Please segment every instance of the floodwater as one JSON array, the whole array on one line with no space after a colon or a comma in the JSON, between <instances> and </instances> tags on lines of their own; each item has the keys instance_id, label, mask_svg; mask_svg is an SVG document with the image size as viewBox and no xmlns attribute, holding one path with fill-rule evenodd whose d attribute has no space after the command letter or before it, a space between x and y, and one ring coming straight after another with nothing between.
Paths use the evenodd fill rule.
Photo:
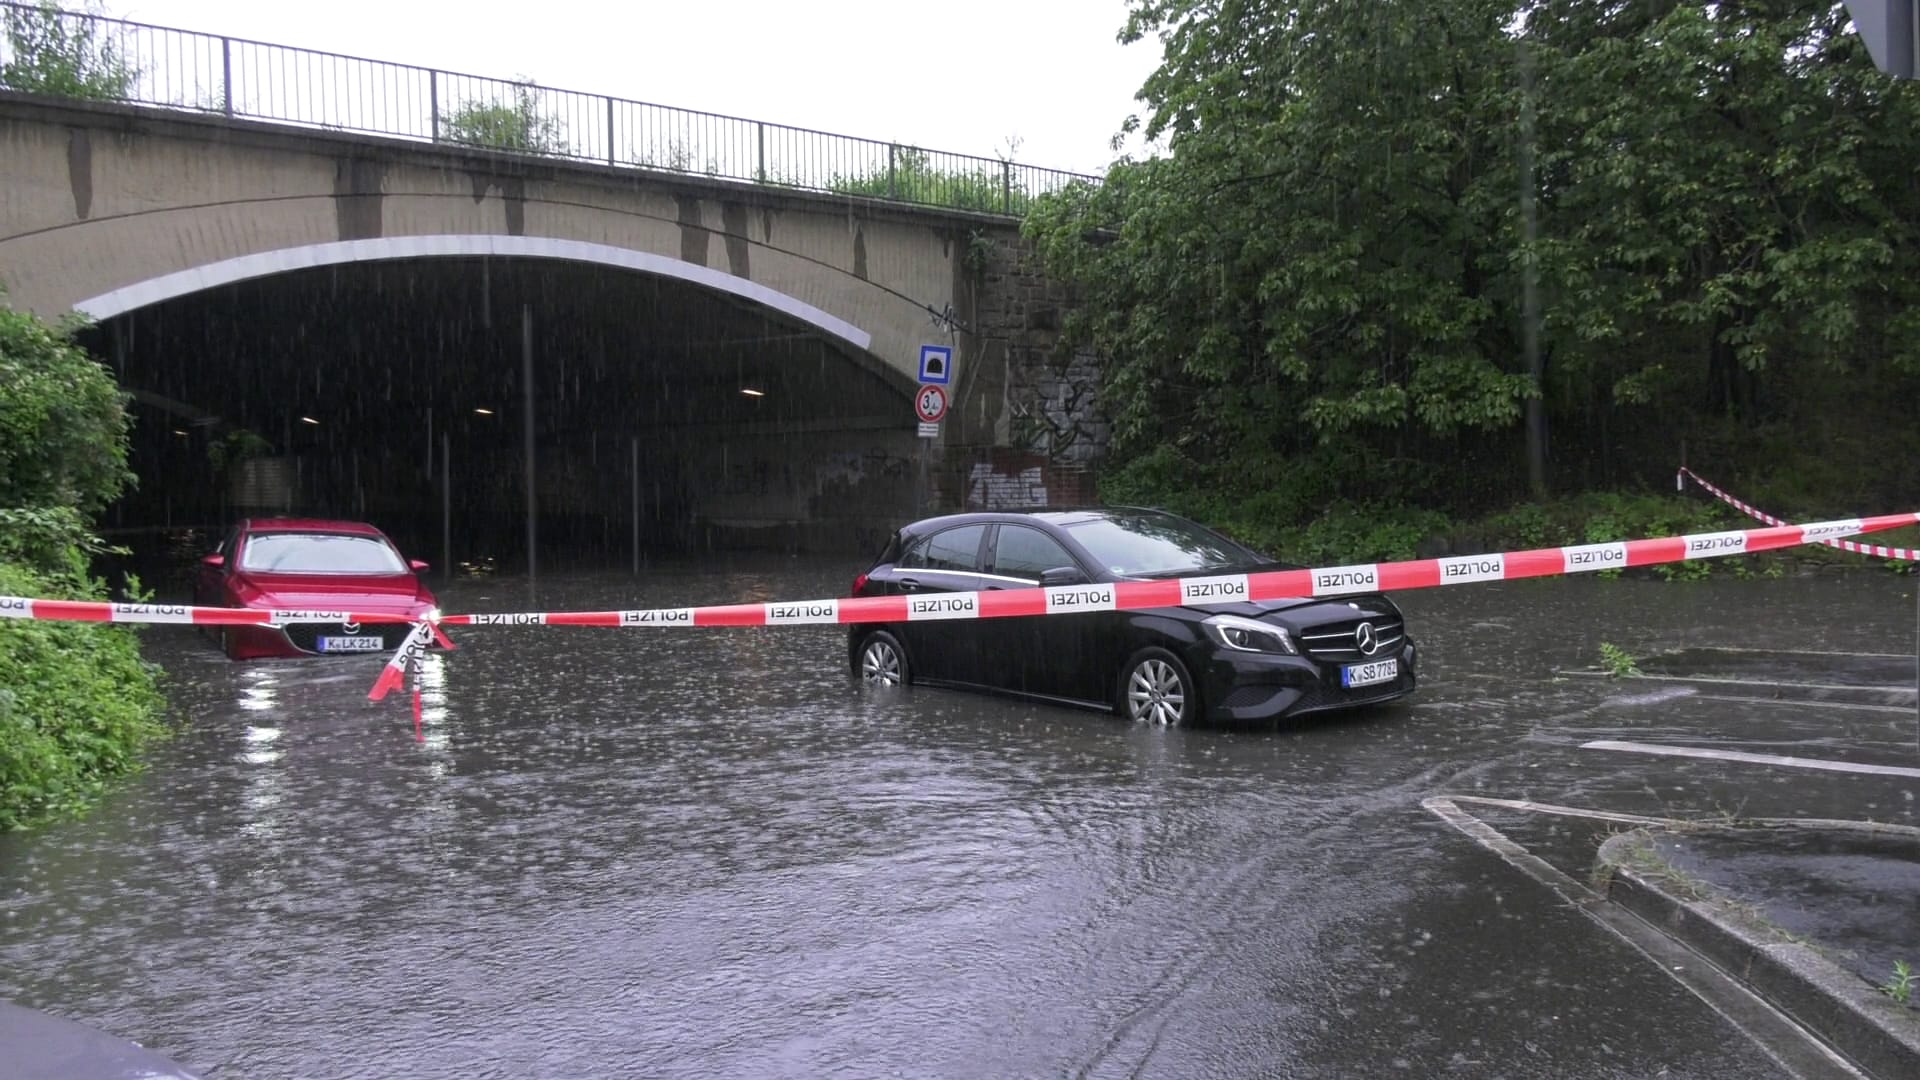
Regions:
<instances>
[{"instance_id":1,"label":"floodwater","mask_svg":"<svg viewBox=\"0 0 1920 1080\"><path fill-rule=\"evenodd\" d=\"M1431 794L1460 793L1669 814L1797 813L1913 821L1913 783L1581 751L1585 739L1677 737L1806 755L1839 746L1913 760L1911 711L1863 706L1832 714L1555 673L1596 664L1602 640L1634 652L1719 646L1911 652L1916 579L1863 571L1770 581L1540 581L1403 594L1428 680L1409 704L1268 731L1161 730L1097 714L944 691L866 689L846 676L844 633L830 628L675 630L486 627L454 632L463 649L429 663L423 743L403 697L367 704L378 658L235 665L180 627L147 630L148 653L168 667L180 732L140 775L87 818L0 840L0 996L136 1039L214 1077L1161 1076L1751 1077L1780 1074L1778 1065L1643 955L1421 808ZM770 559L713 569L542 579L542 608L636 607L843 595L855 566ZM523 580L456 583L442 597L446 610L526 611Z\"/></svg>"}]
</instances>

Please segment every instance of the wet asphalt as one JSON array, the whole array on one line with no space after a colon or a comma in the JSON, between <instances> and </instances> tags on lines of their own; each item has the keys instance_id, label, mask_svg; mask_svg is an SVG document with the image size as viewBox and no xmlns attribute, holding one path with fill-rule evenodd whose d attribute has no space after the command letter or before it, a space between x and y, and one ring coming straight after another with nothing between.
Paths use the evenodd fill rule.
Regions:
<instances>
[{"instance_id":1,"label":"wet asphalt","mask_svg":"<svg viewBox=\"0 0 1920 1080\"><path fill-rule=\"evenodd\" d=\"M1915 578L1832 572L1777 581L1526 581L1400 595L1423 649L1424 686L1409 703L1267 731L1151 730L1101 715L942 690L872 691L847 678L843 632L824 627L687 631L474 627L428 669L424 743L403 700L365 703L379 659L234 665L183 628L147 630L148 654L168 667L179 732L148 769L87 818L0 840L0 996L136 1039L214 1077L1165 1076L1749 1077L1784 1074L1772 1058L1633 947L1421 806L1432 795L1476 796L1677 817L1722 815L1869 818L1915 825L1918 781L1581 749L1603 738L1920 765L1912 705L1777 697L1737 654L1707 682L1614 681L1589 675L1604 640L1633 652L1728 648L1912 655ZM840 596L854 567L771 559L712 569L543 579L538 603L553 610ZM1512 836L1571 874L1584 874L1605 827L1577 819L1507 816ZM524 581L457 583L442 594L447 610L527 610Z\"/></svg>"}]
</instances>

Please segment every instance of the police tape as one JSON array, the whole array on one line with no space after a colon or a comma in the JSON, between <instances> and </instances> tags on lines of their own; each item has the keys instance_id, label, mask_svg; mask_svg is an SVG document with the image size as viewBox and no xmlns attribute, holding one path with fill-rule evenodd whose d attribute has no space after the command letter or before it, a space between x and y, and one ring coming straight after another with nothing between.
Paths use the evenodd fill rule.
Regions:
<instances>
[{"instance_id":1,"label":"police tape","mask_svg":"<svg viewBox=\"0 0 1920 1080\"><path fill-rule=\"evenodd\" d=\"M442 626L576 626L630 628L727 627L877 623L1054 615L1177 607L1205 607L1255 601L1394 591L1624 569L1773 550L1920 524L1920 512L1806 524L1430 559L1181 578L929 594L630 610L445 615L422 621L396 613L273 609L241 609L143 603L54 600L0 595L0 618L85 622L277 627L309 622L411 623L410 631L381 674L369 698L377 701L405 681L433 640L452 648Z\"/></svg>"},{"instance_id":2,"label":"police tape","mask_svg":"<svg viewBox=\"0 0 1920 1080\"><path fill-rule=\"evenodd\" d=\"M1783 526L1790 523L1760 510L1712 484L1682 464L1676 478L1676 490L1684 490L1684 481L1690 479L1704 490L1749 516L1773 526ZM1857 553L1899 560L1920 560L1920 551L1903 548L1861 544L1841 539L1825 538L1817 542L1831 547Z\"/></svg>"},{"instance_id":3,"label":"police tape","mask_svg":"<svg viewBox=\"0 0 1920 1080\"><path fill-rule=\"evenodd\" d=\"M619 628L744 627L816 624L854 624L1053 615L1187 606L1204 607L1254 601L1403 590L1635 568L1666 563L1748 554L1920 524L1920 512L1817 523L1530 550L1324 568L1066 586L640 610L442 615L438 625L503 626L579 626ZM376 702L400 685L429 623L421 623L391 659L368 698Z\"/></svg>"},{"instance_id":4,"label":"police tape","mask_svg":"<svg viewBox=\"0 0 1920 1080\"><path fill-rule=\"evenodd\" d=\"M1920 523L1920 514L1909 513L1807 524L1476 555L1200 577L925 594L620 611L476 614L442 616L441 625L503 626L722 627L876 623L1056 615L1100 611L1219 605L1252 601L1393 591L1632 568L1682 561L1732 556L1801 545L1835 537L1894 529Z\"/></svg>"},{"instance_id":5,"label":"police tape","mask_svg":"<svg viewBox=\"0 0 1920 1080\"><path fill-rule=\"evenodd\" d=\"M369 700L379 702L392 690L403 685L408 674L417 672L419 664L429 645L439 632L432 622L423 621L415 624L394 654L387 662L369 694ZM421 719L420 691L416 681L414 692L414 712L417 738L421 736L420 725Z\"/></svg>"},{"instance_id":6,"label":"police tape","mask_svg":"<svg viewBox=\"0 0 1920 1080\"><path fill-rule=\"evenodd\" d=\"M414 624L434 636L445 626L573 626L635 628L730 627L871 623L1034 616L1185 606L1211 606L1251 601L1403 590L1622 569L1759 552L1920 524L1920 513L1907 513L1816 523L1487 554L1250 573L997 590L631 610L444 615ZM278 626L304 622L415 623L414 617L387 612L239 609L141 603L51 600L0 595L0 618L123 623Z\"/></svg>"},{"instance_id":7,"label":"police tape","mask_svg":"<svg viewBox=\"0 0 1920 1080\"><path fill-rule=\"evenodd\" d=\"M395 613L372 613L341 611L249 609L146 603L52 600L0 596L0 617L39 620L211 626L258 626L275 627L304 623L409 623L414 617Z\"/></svg>"}]
</instances>

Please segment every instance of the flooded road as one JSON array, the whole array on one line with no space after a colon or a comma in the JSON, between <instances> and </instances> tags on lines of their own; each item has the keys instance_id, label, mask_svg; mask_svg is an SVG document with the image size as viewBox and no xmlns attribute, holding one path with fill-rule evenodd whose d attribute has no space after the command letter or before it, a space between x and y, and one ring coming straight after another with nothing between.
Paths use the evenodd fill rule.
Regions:
<instances>
[{"instance_id":1,"label":"flooded road","mask_svg":"<svg viewBox=\"0 0 1920 1080\"><path fill-rule=\"evenodd\" d=\"M147 630L148 654L168 667L180 733L139 777L84 820L0 840L0 996L135 1038L215 1077L1200 1076L1750 1077L1781 1074L1773 1059L1637 951L1421 808L1429 795L1480 795L1681 816L1726 812L1864 817L1915 824L1914 782L1581 750L1586 740L1675 738L1790 754L1859 753L1915 764L1912 707L1740 702L1699 687L1660 687L1556 673L1597 664L1602 640L1634 652L1724 646L1910 653L1915 579L1858 574L1689 584L1553 580L1401 594L1423 654L1424 686L1408 704L1270 731L1149 730L1103 715L935 690L871 691L845 675L844 631L822 628L663 631L486 627L455 633L462 650L430 661L423 744L404 701L365 702L379 659L234 665L184 629ZM542 580L546 609L660 606L843 595L854 568L781 560L710 571ZM463 582L441 593L446 610L527 610L524 581ZM1553 837L1584 841L1591 827L1556 824Z\"/></svg>"}]
</instances>

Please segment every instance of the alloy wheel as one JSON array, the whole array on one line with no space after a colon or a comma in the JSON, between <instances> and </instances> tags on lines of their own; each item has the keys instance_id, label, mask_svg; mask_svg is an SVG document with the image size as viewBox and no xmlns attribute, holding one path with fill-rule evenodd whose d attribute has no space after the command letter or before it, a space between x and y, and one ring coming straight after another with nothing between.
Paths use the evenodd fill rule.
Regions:
<instances>
[{"instance_id":1,"label":"alloy wheel","mask_svg":"<svg viewBox=\"0 0 1920 1080\"><path fill-rule=\"evenodd\" d=\"M1130 718L1135 721L1145 721L1168 725L1180 723L1185 718L1187 694L1184 678L1168 661L1150 656L1136 665L1129 678L1127 697Z\"/></svg>"},{"instance_id":2,"label":"alloy wheel","mask_svg":"<svg viewBox=\"0 0 1920 1080\"><path fill-rule=\"evenodd\" d=\"M898 650L891 641L877 638L866 643L862 651L861 670L864 681L875 684L889 686L899 685L902 680L902 661Z\"/></svg>"}]
</instances>

